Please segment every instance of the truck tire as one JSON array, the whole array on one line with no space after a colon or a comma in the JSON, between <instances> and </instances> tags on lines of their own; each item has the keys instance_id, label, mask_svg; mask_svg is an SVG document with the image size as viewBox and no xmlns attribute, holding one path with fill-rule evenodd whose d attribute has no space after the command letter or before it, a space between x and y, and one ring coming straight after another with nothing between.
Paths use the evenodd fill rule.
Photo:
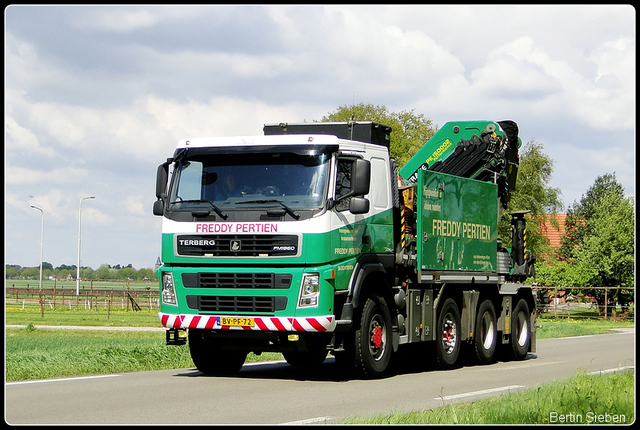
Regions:
<instances>
[{"instance_id":1,"label":"truck tire","mask_svg":"<svg viewBox=\"0 0 640 430\"><path fill-rule=\"evenodd\" d=\"M530 313L528 304L524 299L520 299L515 307L511 317L511 323L510 353L513 359L518 360L522 360L526 357L530 347L531 338L530 329Z\"/></svg>"},{"instance_id":2,"label":"truck tire","mask_svg":"<svg viewBox=\"0 0 640 430\"><path fill-rule=\"evenodd\" d=\"M197 369L204 374L209 375L221 375L237 373L243 365L246 358L247 352L231 351L225 351L212 339L207 334L206 330L196 329L189 329L188 342L192 360Z\"/></svg>"},{"instance_id":3,"label":"truck tire","mask_svg":"<svg viewBox=\"0 0 640 430\"><path fill-rule=\"evenodd\" d=\"M354 340L355 366L359 373L368 378L378 378L384 375L388 367L392 353L393 348L392 343L392 334L391 317L389 309L384 298L376 294L372 294L367 299L363 308L359 327L355 333Z\"/></svg>"},{"instance_id":4,"label":"truck tire","mask_svg":"<svg viewBox=\"0 0 640 430\"><path fill-rule=\"evenodd\" d=\"M445 369L450 369L456 366L461 348L460 333L461 322L459 309L454 299L449 297L443 303L438 314L436 338L436 357L439 365Z\"/></svg>"},{"instance_id":5,"label":"truck tire","mask_svg":"<svg viewBox=\"0 0 640 430\"><path fill-rule=\"evenodd\" d=\"M487 364L492 362L495 354L497 343L497 321L495 309L491 300L487 299L481 303L478 309L474 333L474 343L477 360L482 364Z\"/></svg>"}]
</instances>

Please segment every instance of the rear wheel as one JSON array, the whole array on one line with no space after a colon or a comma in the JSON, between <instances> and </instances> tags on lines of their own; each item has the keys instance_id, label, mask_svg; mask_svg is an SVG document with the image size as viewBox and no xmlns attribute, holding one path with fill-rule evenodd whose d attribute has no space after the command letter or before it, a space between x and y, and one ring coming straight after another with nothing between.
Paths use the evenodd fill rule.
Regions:
<instances>
[{"instance_id":1,"label":"rear wheel","mask_svg":"<svg viewBox=\"0 0 640 430\"><path fill-rule=\"evenodd\" d=\"M384 298L376 294L372 294L366 301L363 310L359 328L355 333L354 351L355 364L358 371L368 378L377 378L383 376L387 369L391 358L393 348L392 343L392 339L391 318L389 309Z\"/></svg>"},{"instance_id":2,"label":"rear wheel","mask_svg":"<svg viewBox=\"0 0 640 430\"><path fill-rule=\"evenodd\" d=\"M189 329L189 348L192 360L197 369L201 372L208 375L215 375L232 374L238 372L243 365L248 352L234 351L224 351L217 342L209 336L207 330L195 329Z\"/></svg>"},{"instance_id":3,"label":"rear wheel","mask_svg":"<svg viewBox=\"0 0 640 430\"><path fill-rule=\"evenodd\" d=\"M438 317L436 339L436 357L439 364L442 368L448 369L452 368L456 365L459 355L461 346L460 337L460 315L458 307L454 299L450 298L446 298L440 309Z\"/></svg>"},{"instance_id":4,"label":"rear wheel","mask_svg":"<svg viewBox=\"0 0 640 430\"><path fill-rule=\"evenodd\" d=\"M511 322L511 329L510 350L512 357L516 360L523 360L529 351L531 339L530 334L530 313L528 304L524 299L520 299L516 305L512 313Z\"/></svg>"},{"instance_id":5,"label":"rear wheel","mask_svg":"<svg viewBox=\"0 0 640 430\"><path fill-rule=\"evenodd\" d=\"M497 344L497 320L494 306L491 300L487 299L481 303L478 309L475 328L474 342L476 357L481 364L487 364L492 362Z\"/></svg>"}]
</instances>

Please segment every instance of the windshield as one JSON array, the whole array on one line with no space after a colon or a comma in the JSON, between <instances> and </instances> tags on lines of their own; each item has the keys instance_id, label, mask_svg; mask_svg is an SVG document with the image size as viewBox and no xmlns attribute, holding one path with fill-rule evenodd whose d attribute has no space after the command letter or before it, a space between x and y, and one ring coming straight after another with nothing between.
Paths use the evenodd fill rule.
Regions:
<instances>
[{"instance_id":1,"label":"windshield","mask_svg":"<svg viewBox=\"0 0 640 430\"><path fill-rule=\"evenodd\" d=\"M330 155L326 154L305 155L290 153L254 153L214 154L208 153L185 157L178 161L174 169L173 179L169 196L169 210L219 209L223 212L234 209L245 210L260 207L276 208L280 210L316 210L323 207L327 183Z\"/></svg>"}]
</instances>

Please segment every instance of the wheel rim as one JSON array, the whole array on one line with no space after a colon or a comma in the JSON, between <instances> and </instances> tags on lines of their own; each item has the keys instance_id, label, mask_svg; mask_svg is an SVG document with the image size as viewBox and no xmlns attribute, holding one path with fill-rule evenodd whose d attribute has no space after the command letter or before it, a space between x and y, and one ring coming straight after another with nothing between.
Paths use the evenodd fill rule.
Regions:
<instances>
[{"instance_id":1,"label":"wheel rim","mask_svg":"<svg viewBox=\"0 0 640 430\"><path fill-rule=\"evenodd\" d=\"M457 328L453 318L452 314L448 313L445 316L443 323L442 337L442 341L444 348L445 354L451 354L455 349L457 341Z\"/></svg>"},{"instance_id":2,"label":"wheel rim","mask_svg":"<svg viewBox=\"0 0 640 430\"><path fill-rule=\"evenodd\" d=\"M490 314L487 311L483 316L481 326L481 333L480 333L483 346L486 350L490 349L494 343L495 339L494 336L494 324Z\"/></svg>"},{"instance_id":3,"label":"wheel rim","mask_svg":"<svg viewBox=\"0 0 640 430\"><path fill-rule=\"evenodd\" d=\"M519 312L517 319L517 330L516 334L518 343L522 348L526 344L528 337L528 325L526 317L524 312Z\"/></svg>"},{"instance_id":4,"label":"wheel rim","mask_svg":"<svg viewBox=\"0 0 640 430\"><path fill-rule=\"evenodd\" d=\"M384 355L386 347L385 336L386 338L386 329L382 315L375 315L372 319L369 326L369 350L372 357L375 361L380 360Z\"/></svg>"}]
</instances>

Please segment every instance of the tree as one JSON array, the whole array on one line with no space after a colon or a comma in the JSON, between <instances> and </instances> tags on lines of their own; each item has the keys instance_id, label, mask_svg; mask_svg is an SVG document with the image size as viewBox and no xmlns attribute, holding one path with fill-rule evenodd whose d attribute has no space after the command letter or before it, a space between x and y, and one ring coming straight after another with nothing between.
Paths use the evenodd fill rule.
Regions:
<instances>
[{"instance_id":1,"label":"tree","mask_svg":"<svg viewBox=\"0 0 640 430\"><path fill-rule=\"evenodd\" d=\"M604 291L592 287L610 287L617 286L634 288L634 199L625 197L623 187L616 181L615 173L599 176L580 201L575 203L568 211L566 224L567 234L558 253L560 259L574 265L584 278L583 286L592 288L585 288L584 293L594 295L603 313L606 305ZM624 306L633 296L632 291L616 290L616 294L609 294L610 298L616 300Z\"/></svg>"},{"instance_id":2,"label":"tree","mask_svg":"<svg viewBox=\"0 0 640 430\"><path fill-rule=\"evenodd\" d=\"M345 105L340 107L335 111L322 118L321 122L372 121L392 127L390 147L390 156L395 159L399 169L403 166L437 131L431 120L420 114L416 114L413 110L409 111L391 112L384 106L375 106L371 104L359 104L349 106Z\"/></svg>"},{"instance_id":3,"label":"tree","mask_svg":"<svg viewBox=\"0 0 640 430\"><path fill-rule=\"evenodd\" d=\"M545 253L549 250L549 243L545 236L540 233L546 218L546 213L555 213L563 207L559 199L561 194L561 190L548 186L553 172L553 160L543 152L543 144L532 140L522 147L520 151L520 158L515 190L511 195L507 208L503 213L498 226L499 235L503 240L503 244L507 247L511 246L511 218L509 214L513 212L527 210L531 211L530 217L527 221L527 249L531 250L534 255L539 255Z\"/></svg>"},{"instance_id":4,"label":"tree","mask_svg":"<svg viewBox=\"0 0 640 430\"><path fill-rule=\"evenodd\" d=\"M39 265L38 267L28 268L23 268L22 271L22 276L27 279L39 279Z\"/></svg>"},{"instance_id":5,"label":"tree","mask_svg":"<svg viewBox=\"0 0 640 430\"><path fill-rule=\"evenodd\" d=\"M80 275L82 279L87 279L89 280L96 279L96 272L90 267L81 267L81 270Z\"/></svg>"},{"instance_id":6,"label":"tree","mask_svg":"<svg viewBox=\"0 0 640 430\"><path fill-rule=\"evenodd\" d=\"M138 270L138 279L141 280L156 281L156 275L154 270L147 268L143 268Z\"/></svg>"},{"instance_id":7,"label":"tree","mask_svg":"<svg viewBox=\"0 0 640 430\"><path fill-rule=\"evenodd\" d=\"M117 271L116 274L116 278L119 279L125 280L129 279L133 279L132 280L137 278L137 271L131 267L127 266L129 267L124 267Z\"/></svg>"},{"instance_id":8,"label":"tree","mask_svg":"<svg viewBox=\"0 0 640 430\"><path fill-rule=\"evenodd\" d=\"M22 267L18 265L5 265L5 275L7 279L15 279L20 277L22 272Z\"/></svg>"},{"instance_id":9,"label":"tree","mask_svg":"<svg viewBox=\"0 0 640 430\"><path fill-rule=\"evenodd\" d=\"M96 271L95 275L96 275L97 279L111 279L112 277L112 271L109 266L108 264L102 264Z\"/></svg>"},{"instance_id":10,"label":"tree","mask_svg":"<svg viewBox=\"0 0 640 430\"><path fill-rule=\"evenodd\" d=\"M592 217L603 198L609 193L614 193L620 199L624 198L624 188L616 181L615 173L597 177L594 183L582 197L579 202L575 202L568 210L565 224L566 228L566 236L563 238L561 247L558 253L560 259L569 260L573 260L578 246L580 243L584 242L585 238L593 233L592 227L588 222Z\"/></svg>"}]
</instances>

